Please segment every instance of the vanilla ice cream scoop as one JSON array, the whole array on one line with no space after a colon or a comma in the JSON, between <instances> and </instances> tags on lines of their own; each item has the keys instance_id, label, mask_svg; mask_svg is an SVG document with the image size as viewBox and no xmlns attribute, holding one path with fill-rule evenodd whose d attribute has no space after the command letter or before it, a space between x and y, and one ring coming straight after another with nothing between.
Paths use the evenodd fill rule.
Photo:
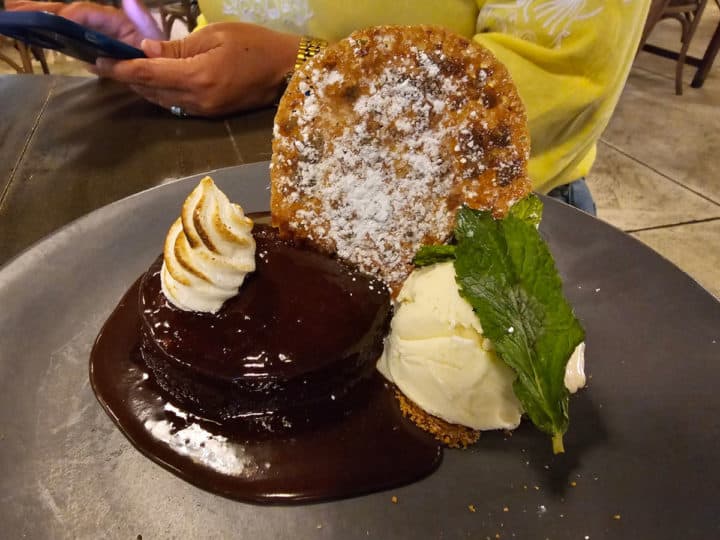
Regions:
<instances>
[{"instance_id":1,"label":"vanilla ice cream scoop","mask_svg":"<svg viewBox=\"0 0 720 540\"><path fill-rule=\"evenodd\" d=\"M216 313L226 300L237 294L247 274L255 270L255 242L251 232L253 225L252 220L244 215L243 209L239 205L231 203L225 194L218 189L210 177L204 177L183 204L181 215L170 228L165 241L163 265L161 271L161 281L162 291L170 303L182 310Z\"/></svg>"},{"instance_id":2,"label":"vanilla ice cream scoop","mask_svg":"<svg viewBox=\"0 0 720 540\"><path fill-rule=\"evenodd\" d=\"M516 374L496 355L492 343L483 336L481 324L469 303L459 295L453 262L446 262L415 270L406 281L398 296L390 333L386 339L385 348L378 364L378 370L410 399L425 411L446 421L479 430L502 429L514 429L519 425L523 409L512 388ZM582 350L578 350L568 365L568 372L573 371L566 379L576 388L584 385Z\"/></svg>"}]
</instances>

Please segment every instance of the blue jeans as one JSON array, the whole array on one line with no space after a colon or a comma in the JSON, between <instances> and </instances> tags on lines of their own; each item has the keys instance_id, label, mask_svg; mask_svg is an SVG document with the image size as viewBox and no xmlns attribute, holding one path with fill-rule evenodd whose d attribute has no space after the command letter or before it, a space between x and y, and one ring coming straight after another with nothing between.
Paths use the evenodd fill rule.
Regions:
<instances>
[{"instance_id":1,"label":"blue jeans","mask_svg":"<svg viewBox=\"0 0 720 540\"><path fill-rule=\"evenodd\" d=\"M548 196L552 197L594 216L597 216L596 206L591 193L584 178L582 178L571 183L559 186L549 192Z\"/></svg>"}]
</instances>

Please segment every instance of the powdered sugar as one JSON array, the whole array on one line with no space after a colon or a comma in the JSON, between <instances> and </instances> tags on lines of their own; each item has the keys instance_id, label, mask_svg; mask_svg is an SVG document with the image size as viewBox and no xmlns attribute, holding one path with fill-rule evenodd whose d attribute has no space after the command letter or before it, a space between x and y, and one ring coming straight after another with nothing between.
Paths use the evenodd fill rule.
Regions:
<instances>
[{"instance_id":1,"label":"powdered sugar","mask_svg":"<svg viewBox=\"0 0 720 540\"><path fill-rule=\"evenodd\" d=\"M318 197L322 203L322 217L311 211L299 211L291 226L313 228L322 220L330 223L326 233L334 242L338 256L356 263L366 272L381 266L385 278L392 282L403 279L406 268L396 249L398 226L408 225L403 237L416 250L426 235L450 228L451 217L445 202L453 184L443 144L447 137L448 126L441 116L449 96L457 91L457 83L448 78L443 81L439 94L431 95L420 85L438 76L440 67L424 52L415 50L401 65L385 68L367 93L358 97L351 107L361 121L352 126L345 126L339 138L324 142L322 149L310 143L316 119L328 86L342 82L342 76L335 71L313 70L310 80L301 82L299 87L305 97L302 108L296 110L301 139L293 142L302 157L297 165L296 190L291 196L294 201L307 195ZM433 203L427 205L429 187ZM415 216L411 223L407 220L408 214Z\"/></svg>"},{"instance_id":2,"label":"powdered sugar","mask_svg":"<svg viewBox=\"0 0 720 540\"><path fill-rule=\"evenodd\" d=\"M204 429L197 423L191 423L182 429L177 429L171 421L147 419L144 424L145 428L155 438L167 444L180 455L187 456L195 462L203 465L221 473L236 476L251 476L256 466L253 461L244 455L244 448L229 443L226 437L212 434Z\"/></svg>"},{"instance_id":3,"label":"powdered sugar","mask_svg":"<svg viewBox=\"0 0 720 540\"><path fill-rule=\"evenodd\" d=\"M393 285L400 285L411 267L410 259L423 243L445 241L451 232L456 208L467 199L486 206L498 202L498 185L517 172L522 160L500 124L503 114L487 113L508 96L498 97L492 87L500 81L497 69L468 44L458 42L448 48L429 37L433 31L410 29L408 34L393 28L355 34L322 61L312 62L296 75L295 85L279 114L280 129L275 129L273 187L287 229L311 240Z\"/></svg>"}]
</instances>

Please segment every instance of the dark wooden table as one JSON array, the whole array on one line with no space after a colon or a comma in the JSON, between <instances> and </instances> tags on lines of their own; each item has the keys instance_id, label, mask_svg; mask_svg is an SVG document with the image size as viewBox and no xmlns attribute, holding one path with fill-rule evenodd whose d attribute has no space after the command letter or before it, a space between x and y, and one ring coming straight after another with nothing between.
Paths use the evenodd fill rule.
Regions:
<instances>
[{"instance_id":1,"label":"dark wooden table","mask_svg":"<svg viewBox=\"0 0 720 540\"><path fill-rule=\"evenodd\" d=\"M262 110L222 120L179 119L135 96L124 86L91 78L21 75L0 75L0 265L43 237L78 217L107 204L170 179L223 167L269 159L271 152L271 137L274 109Z\"/></svg>"}]
</instances>

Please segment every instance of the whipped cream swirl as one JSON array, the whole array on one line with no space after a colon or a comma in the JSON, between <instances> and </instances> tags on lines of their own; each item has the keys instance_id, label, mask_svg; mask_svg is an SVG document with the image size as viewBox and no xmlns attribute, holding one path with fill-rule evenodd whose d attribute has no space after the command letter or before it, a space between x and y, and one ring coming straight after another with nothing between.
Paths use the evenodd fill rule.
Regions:
<instances>
[{"instance_id":1,"label":"whipped cream swirl","mask_svg":"<svg viewBox=\"0 0 720 540\"><path fill-rule=\"evenodd\" d=\"M161 272L162 291L170 303L182 310L214 313L218 311L226 300L236 295L247 274L255 270L255 243L252 233L253 221L245 216L241 206L230 202L225 194L218 189L210 177L204 177L183 204L181 215L170 228L164 244L164 260Z\"/></svg>"}]
</instances>

